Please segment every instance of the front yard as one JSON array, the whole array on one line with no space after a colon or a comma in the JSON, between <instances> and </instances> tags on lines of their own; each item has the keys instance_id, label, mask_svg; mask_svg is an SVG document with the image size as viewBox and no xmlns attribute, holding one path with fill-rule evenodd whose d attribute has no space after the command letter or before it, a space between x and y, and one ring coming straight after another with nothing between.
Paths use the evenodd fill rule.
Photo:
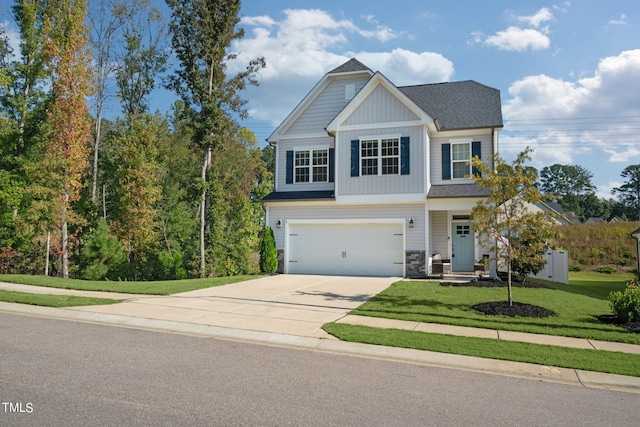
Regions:
<instances>
[{"instance_id":1,"label":"front yard","mask_svg":"<svg viewBox=\"0 0 640 427\"><path fill-rule=\"evenodd\" d=\"M553 284L554 288L513 288L514 301L543 307L554 312L553 316L544 318L514 317L484 314L471 308L476 303L507 300L507 287L487 288L467 286L442 286L436 281L399 281L355 310L350 314L423 322L572 337L636 344L640 344L640 335L619 326L601 322L597 317L612 313L604 291L623 289L626 278L617 278L612 283L606 275L598 281L579 277L577 282L568 286ZM324 329L342 340L466 355L636 376L640 376L640 355L603 351L576 349L482 338L458 337L420 332L391 329L380 329L354 325L330 323L325 325Z\"/></svg>"}]
</instances>

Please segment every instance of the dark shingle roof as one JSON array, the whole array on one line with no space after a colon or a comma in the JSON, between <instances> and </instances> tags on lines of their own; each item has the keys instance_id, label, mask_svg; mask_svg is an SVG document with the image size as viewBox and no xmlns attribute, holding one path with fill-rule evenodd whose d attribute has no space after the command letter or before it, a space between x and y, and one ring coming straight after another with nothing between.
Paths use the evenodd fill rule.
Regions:
<instances>
[{"instance_id":1,"label":"dark shingle roof","mask_svg":"<svg viewBox=\"0 0 640 427\"><path fill-rule=\"evenodd\" d=\"M477 184L451 184L449 185L432 185L429 191L427 198L441 198L464 197L486 197L490 195L490 191L487 189Z\"/></svg>"},{"instance_id":2,"label":"dark shingle roof","mask_svg":"<svg viewBox=\"0 0 640 427\"><path fill-rule=\"evenodd\" d=\"M299 191L277 192L273 192L268 195L261 200L263 201L280 201L303 200L318 200L335 199L334 190L329 190L327 191Z\"/></svg>"},{"instance_id":3,"label":"dark shingle roof","mask_svg":"<svg viewBox=\"0 0 640 427\"><path fill-rule=\"evenodd\" d=\"M488 127L503 127L500 93L499 91L471 80L467 81L399 87L399 89L431 117L437 121L441 129L458 129Z\"/></svg>"},{"instance_id":4,"label":"dark shingle roof","mask_svg":"<svg viewBox=\"0 0 640 427\"><path fill-rule=\"evenodd\" d=\"M368 71L373 72L369 68L353 57L352 59L348 61L340 66L328 72L327 74L334 74L351 72L362 71Z\"/></svg>"}]
</instances>

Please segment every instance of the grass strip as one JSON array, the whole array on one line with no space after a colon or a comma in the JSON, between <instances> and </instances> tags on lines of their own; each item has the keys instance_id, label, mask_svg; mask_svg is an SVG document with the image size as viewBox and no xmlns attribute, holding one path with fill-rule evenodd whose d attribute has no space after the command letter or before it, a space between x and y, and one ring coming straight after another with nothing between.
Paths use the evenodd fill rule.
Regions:
<instances>
[{"instance_id":1,"label":"grass strip","mask_svg":"<svg viewBox=\"0 0 640 427\"><path fill-rule=\"evenodd\" d=\"M415 349L493 359L514 361L527 363L640 377L640 355L598 350L579 349L537 344L508 341L484 338L466 337L393 329L384 329L355 325L329 323L322 326L325 331L344 341Z\"/></svg>"},{"instance_id":2,"label":"grass strip","mask_svg":"<svg viewBox=\"0 0 640 427\"><path fill-rule=\"evenodd\" d=\"M75 279L64 279L56 277L31 275L20 275L6 274L0 276L0 281L27 285L66 289L96 291L151 295L168 295L211 287L230 284L261 277L256 275L247 275L177 280L163 281L94 281Z\"/></svg>"},{"instance_id":3,"label":"grass strip","mask_svg":"<svg viewBox=\"0 0 640 427\"><path fill-rule=\"evenodd\" d=\"M63 295L39 294L0 290L0 301L25 304L60 308L65 307L82 306L115 304L121 301L112 299Z\"/></svg>"}]
</instances>

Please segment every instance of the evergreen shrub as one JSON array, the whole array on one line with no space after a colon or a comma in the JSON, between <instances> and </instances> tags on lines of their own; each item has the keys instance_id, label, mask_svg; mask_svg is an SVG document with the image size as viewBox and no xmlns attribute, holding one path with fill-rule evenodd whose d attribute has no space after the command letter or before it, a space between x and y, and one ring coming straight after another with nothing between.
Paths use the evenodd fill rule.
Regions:
<instances>
[{"instance_id":1,"label":"evergreen shrub","mask_svg":"<svg viewBox=\"0 0 640 427\"><path fill-rule=\"evenodd\" d=\"M263 231L259 249L260 255L260 268L262 272L271 273L276 272L278 266L277 253L273 231L270 227L266 227Z\"/></svg>"}]
</instances>

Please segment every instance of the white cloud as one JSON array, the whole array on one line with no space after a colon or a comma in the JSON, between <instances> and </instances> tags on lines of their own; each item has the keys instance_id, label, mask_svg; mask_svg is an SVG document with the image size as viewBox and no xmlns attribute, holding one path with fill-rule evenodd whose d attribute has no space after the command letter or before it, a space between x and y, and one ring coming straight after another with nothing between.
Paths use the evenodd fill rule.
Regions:
<instances>
[{"instance_id":1,"label":"white cloud","mask_svg":"<svg viewBox=\"0 0 640 427\"><path fill-rule=\"evenodd\" d=\"M519 22L523 22L535 28L539 28L542 23L553 20L554 16L548 8L543 7L535 14L531 16L518 16L517 19Z\"/></svg>"},{"instance_id":2,"label":"white cloud","mask_svg":"<svg viewBox=\"0 0 640 427\"><path fill-rule=\"evenodd\" d=\"M534 29L524 29L512 26L503 31L498 31L495 35L487 37L484 42L488 45L497 48L501 50L522 52L528 49L535 50L540 50L549 48L550 44L550 40L548 36L542 32Z\"/></svg>"},{"instance_id":3,"label":"white cloud","mask_svg":"<svg viewBox=\"0 0 640 427\"><path fill-rule=\"evenodd\" d=\"M548 36L549 32L549 26L543 26L541 24L554 20L554 15L548 8L544 7L533 15L527 16L516 16L512 18L530 28L523 28L519 26L509 26L506 30L498 31L493 35L487 36L481 32L477 31L471 33L471 39L468 43L482 44L499 49L499 50L521 52L528 50L538 50L549 49L551 42Z\"/></svg>"},{"instance_id":4,"label":"white cloud","mask_svg":"<svg viewBox=\"0 0 640 427\"><path fill-rule=\"evenodd\" d=\"M572 158L588 152L600 153L598 167L606 167L605 162L614 163L640 161L640 148L636 142L640 136L636 129L640 123L640 100L636 94L640 92L640 50L622 51L619 55L603 58L592 76L573 81L567 81L545 75L529 76L515 82L509 88L510 98L504 103L503 112L506 120L505 135L511 134L512 142L520 144L517 139L529 138L530 145L545 147L534 154L535 161L543 164L547 159L552 163L571 163Z\"/></svg>"},{"instance_id":5,"label":"white cloud","mask_svg":"<svg viewBox=\"0 0 640 427\"><path fill-rule=\"evenodd\" d=\"M612 19L607 22L612 25L626 25L627 23L627 18L626 14L621 14L619 18L617 19Z\"/></svg>"},{"instance_id":6,"label":"white cloud","mask_svg":"<svg viewBox=\"0 0 640 427\"><path fill-rule=\"evenodd\" d=\"M252 118L268 121L274 125L278 125L297 104L327 72L354 57L375 71L380 71L396 84L400 85L446 81L450 79L454 71L452 62L439 54L430 52L414 52L399 48L391 51L368 51L354 52L349 50L354 38L364 38L382 43L399 36L394 30L381 24L372 16L364 16L364 24L358 25L347 19L334 19L328 12L317 9L290 9L284 11L284 18L279 21L269 16L245 17L241 22L246 31L245 37L234 42L231 50L239 56L227 66L230 74L238 72L253 58L264 57L267 65L260 73L261 87L249 88L245 95L249 102L249 111Z\"/></svg>"},{"instance_id":7,"label":"white cloud","mask_svg":"<svg viewBox=\"0 0 640 427\"><path fill-rule=\"evenodd\" d=\"M3 21L5 22L0 22L0 27L4 28L5 36L7 37L9 45L12 50L12 54L15 59L19 58L20 52L20 35L8 21Z\"/></svg>"}]
</instances>

